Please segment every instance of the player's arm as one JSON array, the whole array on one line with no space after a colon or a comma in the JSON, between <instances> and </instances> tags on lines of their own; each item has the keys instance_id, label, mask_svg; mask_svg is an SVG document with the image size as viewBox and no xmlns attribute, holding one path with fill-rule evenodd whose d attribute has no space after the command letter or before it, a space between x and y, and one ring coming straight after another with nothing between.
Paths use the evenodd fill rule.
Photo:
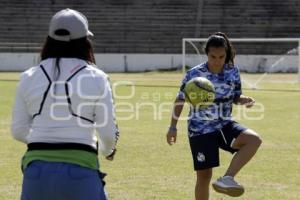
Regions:
<instances>
[{"instance_id":1,"label":"player's arm","mask_svg":"<svg viewBox=\"0 0 300 200\"><path fill-rule=\"evenodd\" d=\"M244 105L248 108L251 108L255 103L255 101L252 97L241 95L235 99L234 103L238 105Z\"/></svg>"},{"instance_id":2,"label":"player's arm","mask_svg":"<svg viewBox=\"0 0 300 200\"><path fill-rule=\"evenodd\" d=\"M103 91L101 97L97 103L95 109L95 123L97 127L97 131L100 139L99 141L100 149L101 153L109 160L113 160L113 158L116 152L116 144L119 136L119 132L117 124L115 118L115 110L113 101L112 92L108 79L105 77L102 79L100 84L103 86Z\"/></svg>"},{"instance_id":3,"label":"player's arm","mask_svg":"<svg viewBox=\"0 0 300 200\"><path fill-rule=\"evenodd\" d=\"M184 106L185 100L185 95L183 91L184 88L186 83L189 79L189 74L187 73L184 77L181 83L180 89L177 95L177 97L173 105L173 107L170 125L166 136L167 142L170 145L176 143L177 135L177 123L180 116L182 112Z\"/></svg>"},{"instance_id":4,"label":"player's arm","mask_svg":"<svg viewBox=\"0 0 300 200\"><path fill-rule=\"evenodd\" d=\"M240 73L238 67L236 71L236 76L234 92L234 103L238 105L244 105L248 108L250 108L255 104L255 100L251 97L250 97L243 95L242 94L242 87Z\"/></svg>"},{"instance_id":5,"label":"player's arm","mask_svg":"<svg viewBox=\"0 0 300 200\"><path fill-rule=\"evenodd\" d=\"M173 145L171 144L176 143L177 135L177 123L180 116L182 112L184 105L185 100L177 98L176 99L174 103L173 108L170 125L168 131L166 138L167 136L167 141L169 145Z\"/></svg>"},{"instance_id":6,"label":"player's arm","mask_svg":"<svg viewBox=\"0 0 300 200\"><path fill-rule=\"evenodd\" d=\"M28 109L26 104L25 99L23 96L23 92L27 89L26 88L23 83L23 75L22 73L21 78L21 79L17 88L14 105L12 115L12 120L11 129L12 135L15 139L24 143L27 144L27 137L29 134L32 121L32 116L28 113Z\"/></svg>"}]
</instances>

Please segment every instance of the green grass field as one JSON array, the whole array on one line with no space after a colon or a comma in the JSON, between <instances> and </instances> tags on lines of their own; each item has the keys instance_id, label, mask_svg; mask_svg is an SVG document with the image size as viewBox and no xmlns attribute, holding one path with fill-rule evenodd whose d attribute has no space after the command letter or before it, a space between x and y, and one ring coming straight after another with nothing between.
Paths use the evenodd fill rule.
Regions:
<instances>
[{"instance_id":1,"label":"green grass field","mask_svg":"<svg viewBox=\"0 0 300 200\"><path fill-rule=\"evenodd\" d=\"M118 145L118 151L112 163L101 158L101 169L108 173L107 182L107 190L111 200L194 200L194 188L195 178L186 130L186 123L183 119L179 122L178 141L174 146L168 146L165 140L165 136L170 120L171 105L177 93L182 74L173 72L149 72L151 73L113 74L109 75L113 83L120 81L131 81L136 87L132 87L129 82L115 87L115 92L117 108L117 117L121 134ZM260 133L263 143L255 158L239 173L236 179L246 187L246 193L241 197L235 199L252 200L297 200L300 196L300 111L300 85L289 80L296 80L296 75L290 74L267 75L260 83L257 90L244 89L244 94L254 97L258 103L264 107L263 111L258 112L261 107L256 106L251 110L256 110L256 113L236 107L234 111L237 120ZM18 200L20 195L22 176L20 169L20 159L26 149L24 145L12 139L10 129L12 106L18 77L18 73L0 73L0 200ZM221 151L221 166L214 169L213 180L224 174L232 155ZM227 200L231 198L216 193L211 189L211 200ZM242 78L250 82L255 82L260 75L253 75L243 74ZM248 120L246 116L254 118L262 117L260 120ZM182 116L187 116L188 105ZM131 99L123 99L130 95Z\"/></svg>"}]
</instances>

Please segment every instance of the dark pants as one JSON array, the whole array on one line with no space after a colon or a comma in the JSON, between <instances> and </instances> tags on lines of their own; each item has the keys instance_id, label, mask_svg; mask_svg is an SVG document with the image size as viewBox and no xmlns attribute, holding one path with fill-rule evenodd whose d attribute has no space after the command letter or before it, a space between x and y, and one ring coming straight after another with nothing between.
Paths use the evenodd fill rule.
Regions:
<instances>
[{"instance_id":1,"label":"dark pants","mask_svg":"<svg viewBox=\"0 0 300 200\"><path fill-rule=\"evenodd\" d=\"M22 191L21 200L88 200L86 199L95 200L106 200L107 198L104 191L102 180L100 179L98 171L96 170L85 168L78 165L66 163L56 162L34 161L25 169L24 174L23 184Z\"/></svg>"}]
</instances>

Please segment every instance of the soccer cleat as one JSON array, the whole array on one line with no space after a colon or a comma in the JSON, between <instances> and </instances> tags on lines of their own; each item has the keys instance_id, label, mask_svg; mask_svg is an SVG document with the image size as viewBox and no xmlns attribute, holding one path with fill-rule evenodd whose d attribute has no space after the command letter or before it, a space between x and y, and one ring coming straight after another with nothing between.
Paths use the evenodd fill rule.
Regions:
<instances>
[{"instance_id":1,"label":"soccer cleat","mask_svg":"<svg viewBox=\"0 0 300 200\"><path fill-rule=\"evenodd\" d=\"M244 188L241 184L240 186L236 181L234 181L233 177L229 176L223 176L225 177L221 177L215 181L212 185L215 191L220 193L224 193L225 194L233 197L237 197L241 196L244 192Z\"/></svg>"}]
</instances>

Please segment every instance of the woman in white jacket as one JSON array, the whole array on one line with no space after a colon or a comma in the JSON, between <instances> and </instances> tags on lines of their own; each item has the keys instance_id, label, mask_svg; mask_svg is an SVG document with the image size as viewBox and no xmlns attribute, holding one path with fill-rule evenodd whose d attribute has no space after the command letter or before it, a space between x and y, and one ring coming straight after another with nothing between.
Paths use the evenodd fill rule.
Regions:
<instances>
[{"instance_id":1,"label":"woman in white jacket","mask_svg":"<svg viewBox=\"0 0 300 200\"><path fill-rule=\"evenodd\" d=\"M51 19L48 36L41 52L41 63L37 66L33 67L22 73L16 94L13 112L12 133L15 139L26 144L28 149L23 158L22 165L24 175L21 200L84 200L88 199L103 200L107 198L103 188L103 174L99 171L98 152L98 145L101 152L108 160L112 160L116 151L116 144L119 134L118 128L115 119L115 114L111 89L107 75L96 67L91 42L88 37L93 35L88 29L88 21L84 15L72 9L64 9L55 14Z\"/></svg>"}]
</instances>

